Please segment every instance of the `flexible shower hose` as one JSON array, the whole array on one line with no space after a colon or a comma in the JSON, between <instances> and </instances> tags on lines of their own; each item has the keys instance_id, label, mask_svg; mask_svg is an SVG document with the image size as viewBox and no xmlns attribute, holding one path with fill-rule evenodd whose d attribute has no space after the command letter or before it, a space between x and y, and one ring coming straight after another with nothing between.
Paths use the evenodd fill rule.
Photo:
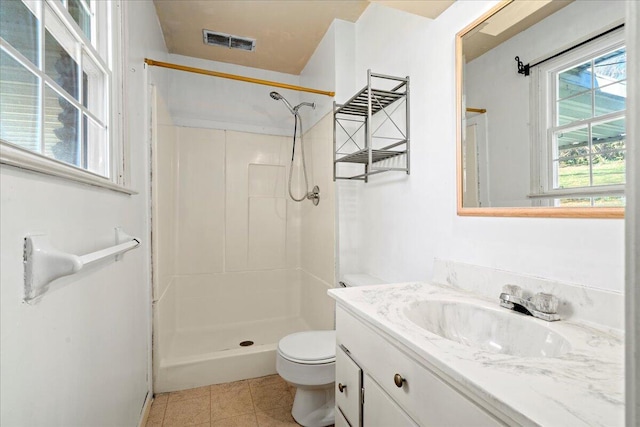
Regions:
<instances>
[{"instance_id":1,"label":"flexible shower hose","mask_svg":"<svg viewBox=\"0 0 640 427\"><path fill-rule=\"evenodd\" d=\"M293 142L291 163L290 167L288 185L288 189L290 197L296 202L300 202L306 199L309 191L308 188L308 179L307 175L305 158L304 153L303 133L302 126L302 120L297 113L294 116L294 125ZM298 125L298 120L300 120L300 152L302 159L302 166L304 178L305 186L305 194L299 199L294 196L292 190L292 176L294 163L295 151L296 140Z\"/></svg>"}]
</instances>

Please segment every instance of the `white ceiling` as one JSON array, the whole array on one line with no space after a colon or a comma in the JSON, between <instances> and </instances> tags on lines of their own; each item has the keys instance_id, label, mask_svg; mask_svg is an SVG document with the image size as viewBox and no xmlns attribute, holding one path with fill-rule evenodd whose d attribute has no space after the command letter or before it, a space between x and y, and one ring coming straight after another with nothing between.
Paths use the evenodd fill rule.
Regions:
<instances>
[{"instance_id":1,"label":"white ceiling","mask_svg":"<svg viewBox=\"0 0 640 427\"><path fill-rule=\"evenodd\" d=\"M388 1L382 0L154 0L167 46L170 53L276 71L297 75L301 72L334 19L338 19L355 22L372 1L391 7L430 18L434 18L452 4L454 0L407 1L395 0ZM256 51L250 52L204 45L202 29L256 39Z\"/></svg>"},{"instance_id":2,"label":"white ceiling","mask_svg":"<svg viewBox=\"0 0 640 427\"><path fill-rule=\"evenodd\" d=\"M463 36L463 50L466 62L472 61L502 43L541 21L569 4L575 0L560 0L531 2L526 0L516 0L478 25L472 30Z\"/></svg>"}]
</instances>

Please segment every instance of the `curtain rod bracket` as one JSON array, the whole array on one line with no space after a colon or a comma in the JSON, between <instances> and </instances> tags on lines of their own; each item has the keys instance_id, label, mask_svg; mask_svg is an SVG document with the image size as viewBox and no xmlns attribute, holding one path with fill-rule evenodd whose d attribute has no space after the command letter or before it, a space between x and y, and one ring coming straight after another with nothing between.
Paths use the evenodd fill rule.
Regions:
<instances>
[{"instance_id":1,"label":"curtain rod bracket","mask_svg":"<svg viewBox=\"0 0 640 427\"><path fill-rule=\"evenodd\" d=\"M528 64L525 65L520 59L518 55L517 57L516 55L515 60L517 63L518 70L518 74L522 74L525 76L529 76L530 74L530 65Z\"/></svg>"}]
</instances>

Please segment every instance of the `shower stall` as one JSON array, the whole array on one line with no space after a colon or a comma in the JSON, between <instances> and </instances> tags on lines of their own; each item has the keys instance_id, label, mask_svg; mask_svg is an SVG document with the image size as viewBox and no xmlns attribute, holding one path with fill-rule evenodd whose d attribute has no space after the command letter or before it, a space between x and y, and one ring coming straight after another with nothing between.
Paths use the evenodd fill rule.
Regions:
<instances>
[{"instance_id":1,"label":"shower stall","mask_svg":"<svg viewBox=\"0 0 640 427\"><path fill-rule=\"evenodd\" d=\"M312 329L333 329L333 304L325 292L334 284L334 212L331 153L332 122L330 113L296 138L294 156L292 137L299 106L290 108L293 115L269 98L269 91L253 89L268 100L269 114L282 114L292 130L287 135L187 126L175 122L168 102L152 87L152 214L154 305L154 388L157 393L262 376L275 373L275 352L279 339L294 332ZM322 202L314 207L314 197L305 180L306 173L310 182L323 188ZM304 198L297 204L288 194ZM302 152L306 161L306 169L302 164Z\"/></svg>"}]
</instances>

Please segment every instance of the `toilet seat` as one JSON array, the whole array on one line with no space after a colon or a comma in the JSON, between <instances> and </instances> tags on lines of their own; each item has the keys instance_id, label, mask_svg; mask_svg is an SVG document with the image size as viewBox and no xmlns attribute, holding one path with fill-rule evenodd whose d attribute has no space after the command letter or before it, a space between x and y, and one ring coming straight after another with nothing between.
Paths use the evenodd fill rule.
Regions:
<instances>
[{"instance_id":1,"label":"toilet seat","mask_svg":"<svg viewBox=\"0 0 640 427\"><path fill-rule=\"evenodd\" d=\"M326 331L308 331L291 334L281 339L278 345L278 353L284 358L295 363L306 364L310 365L331 363L335 361L335 356L336 334L334 330L328 330Z\"/></svg>"}]
</instances>

